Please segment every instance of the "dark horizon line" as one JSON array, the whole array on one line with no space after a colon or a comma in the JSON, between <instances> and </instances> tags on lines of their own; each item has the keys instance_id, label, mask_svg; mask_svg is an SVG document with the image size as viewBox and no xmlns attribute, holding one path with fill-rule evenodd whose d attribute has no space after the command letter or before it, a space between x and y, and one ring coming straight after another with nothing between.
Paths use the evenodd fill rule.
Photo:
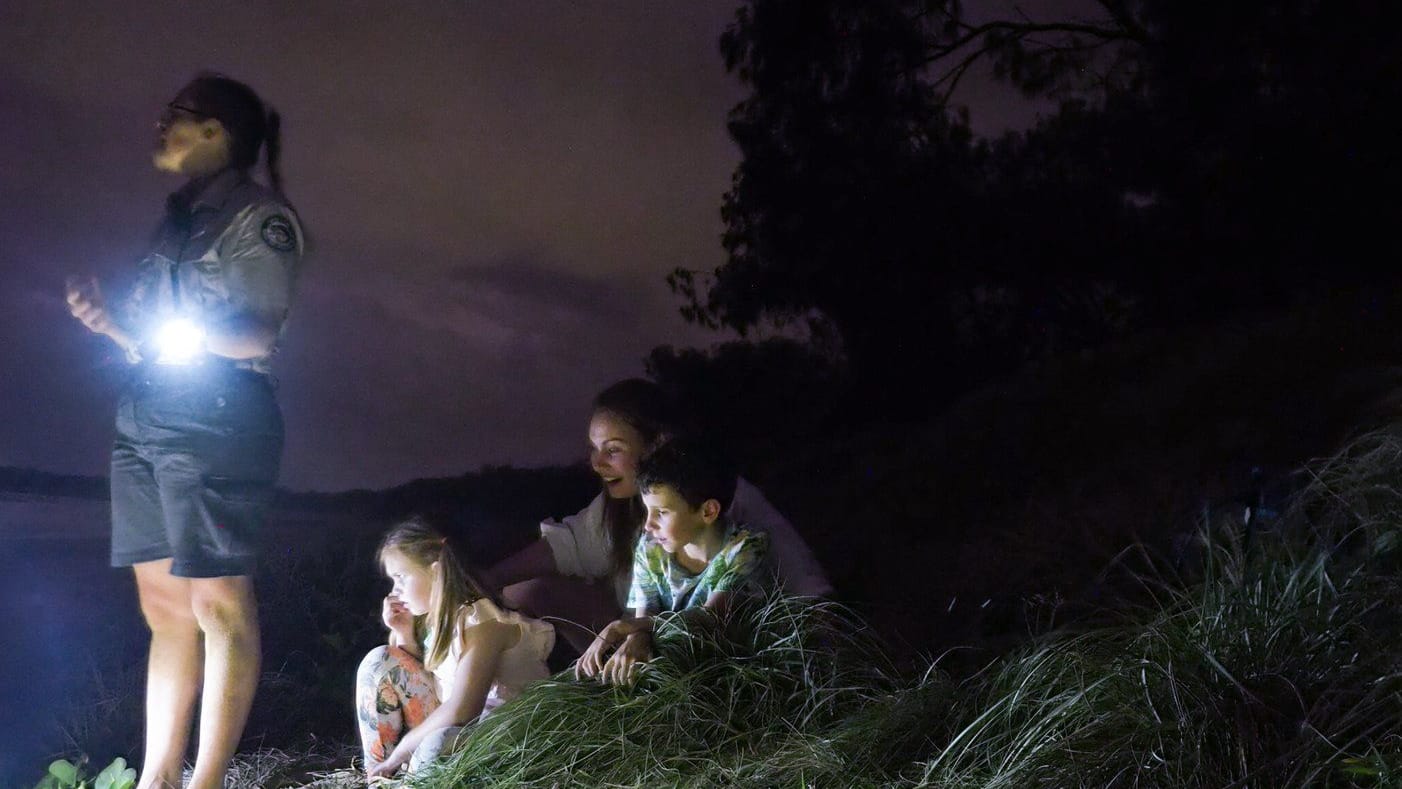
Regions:
<instances>
[{"instance_id":1,"label":"dark horizon line","mask_svg":"<svg viewBox=\"0 0 1402 789\"><path fill-rule=\"evenodd\" d=\"M534 474L565 474L585 469L588 464L581 460L570 463L559 463L530 466L516 466L509 464L484 464L474 470L455 475L416 477L400 483L381 488L358 487L332 491L312 490L294 490L280 486L275 487L276 500L284 504L300 501L329 503L338 499L386 495L402 492L411 487L457 482L503 473ZM0 494L10 493L35 495L54 494L80 498L105 499L109 497L109 478L105 475L90 475L56 472L29 466L0 465Z\"/></svg>"}]
</instances>

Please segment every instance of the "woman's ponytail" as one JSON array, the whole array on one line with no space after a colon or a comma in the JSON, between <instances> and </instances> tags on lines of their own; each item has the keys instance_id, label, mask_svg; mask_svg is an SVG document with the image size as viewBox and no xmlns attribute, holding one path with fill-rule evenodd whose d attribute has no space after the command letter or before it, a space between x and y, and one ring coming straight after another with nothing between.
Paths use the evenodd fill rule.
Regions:
<instances>
[{"instance_id":1,"label":"woman's ponytail","mask_svg":"<svg viewBox=\"0 0 1402 789\"><path fill-rule=\"evenodd\" d=\"M266 137L264 143L266 150L266 166L270 186L279 196L285 198L279 164L281 147L280 132L281 118L277 111L269 108L266 117Z\"/></svg>"},{"instance_id":2,"label":"woman's ponytail","mask_svg":"<svg viewBox=\"0 0 1402 789\"><path fill-rule=\"evenodd\" d=\"M178 93L178 100L202 114L219 120L231 137L231 164L242 170L251 170L257 166L261 148L266 147L266 162L269 186L285 201L280 165L281 143L280 131L281 115L264 103L255 91L246 84L215 72L201 72Z\"/></svg>"}]
</instances>

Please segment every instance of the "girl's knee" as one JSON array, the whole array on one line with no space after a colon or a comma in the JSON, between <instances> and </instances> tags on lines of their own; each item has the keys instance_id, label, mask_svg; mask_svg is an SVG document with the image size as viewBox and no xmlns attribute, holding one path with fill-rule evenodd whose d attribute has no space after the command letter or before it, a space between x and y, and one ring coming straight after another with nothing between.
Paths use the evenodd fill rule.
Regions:
<instances>
[{"instance_id":1,"label":"girl's knee","mask_svg":"<svg viewBox=\"0 0 1402 789\"><path fill-rule=\"evenodd\" d=\"M375 680L387 670L391 664L389 660L389 646L382 645L374 648L366 654L359 665L357 672L357 683L362 684L367 680Z\"/></svg>"},{"instance_id":2,"label":"girl's knee","mask_svg":"<svg viewBox=\"0 0 1402 789\"><path fill-rule=\"evenodd\" d=\"M402 668L406 678L416 676L424 671L418 659L401 647L382 645L372 649L364 656L357 670L357 687L377 687L393 668Z\"/></svg>"},{"instance_id":3,"label":"girl's knee","mask_svg":"<svg viewBox=\"0 0 1402 789\"><path fill-rule=\"evenodd\" d=\"M358 688L374 687L396 666L401 663L397 652L402 652L392 646L376 646L360 660L360 667L356 668L355 681Z\"/></svg>"},{"instance_id":4,"label":"girl's knee","mask_svg":"<svg viewBox=\"0 0 1402 789\"><path fill-rule=\"evenodd\" d=\"M420 660L401 647L395 646L381 645L372 649L365 655L360 664L360 671L372 670L376 667L382 666L386 668L397 666L402 666L409 669L417 669Z\"/></svg>"}]
</instances>

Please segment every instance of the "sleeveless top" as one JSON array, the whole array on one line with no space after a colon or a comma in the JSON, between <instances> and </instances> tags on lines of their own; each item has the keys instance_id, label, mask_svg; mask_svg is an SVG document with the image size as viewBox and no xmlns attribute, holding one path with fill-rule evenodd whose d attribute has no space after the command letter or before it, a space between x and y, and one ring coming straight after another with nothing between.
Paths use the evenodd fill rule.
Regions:
<instances>
[{"instance_id":1,"label":"sleeveless top","mask_svg":"<svg viewBox=\"0 0 1402 789\"><path fill-rule=\"evenodd\" d=\"M520 633L517 643L501 653L494 678L480 717L485 717L502 704L519 694L527 684L549 677L546 659L554 646L555 632L551 625L543 621L523 616L517 612L500 608L484 597L470 605L465 605L459 610L458 625L448 657L432 670L440 700L449 698L453 691L454 673L461 659L462 632L469 627L488 621L496 621L518 625Z\"/></svg>"}]
</instances>

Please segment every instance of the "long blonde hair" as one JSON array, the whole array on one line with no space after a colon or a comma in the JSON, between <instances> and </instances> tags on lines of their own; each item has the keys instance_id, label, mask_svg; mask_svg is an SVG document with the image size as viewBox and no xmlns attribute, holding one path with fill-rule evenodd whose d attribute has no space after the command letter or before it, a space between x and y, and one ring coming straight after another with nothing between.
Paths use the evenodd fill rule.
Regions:
<instances>
[{"instance_id":1,"label":"long blonde hair","mask_svg":"<svg viewBox=\"0 0 1402 789\"><path fill-rule=\"evenodd\" d=\"M425 624L434 637L426 647L424 665L431 670L441 664L450 654L460 608L484 598L493 599L473 574L461 551L455 548L450 537L420 516L413 516L393 526L383 539L377 552L377 560L383 568L385 553L392 549L417 566L429 569L436 562L439 569L434 573L428 610L424 617Z\"/></svg>"}]
</instances>

